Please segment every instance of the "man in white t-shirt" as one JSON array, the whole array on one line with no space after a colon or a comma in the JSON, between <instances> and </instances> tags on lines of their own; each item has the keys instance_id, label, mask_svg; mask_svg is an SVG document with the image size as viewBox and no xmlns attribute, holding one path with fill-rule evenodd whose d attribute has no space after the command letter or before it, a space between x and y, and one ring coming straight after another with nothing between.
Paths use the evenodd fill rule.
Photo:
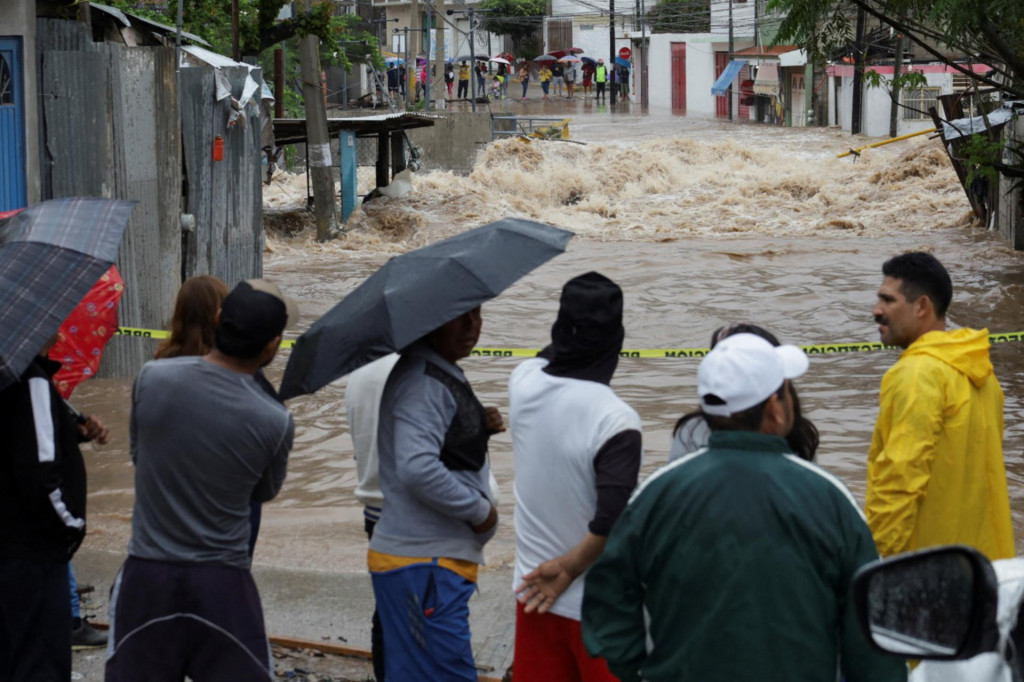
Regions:
<instances>
[{"instance_id":1,"label":"man in white t-shirt","mask_svg":"<svg viewBox=\"0 0 1024 682\"><path fill-rule=\"evenodd\" d=\"M509 381L511 431L515 453L515 515L516 549L514 585L518 594L514 663L515 677L537 682L611 682L615 680L603 659L589 657L583 646L580 624L585 571L601 554L606 538L636 485L642 455L640 418L609 386L624 339L621 289L605 276L593 272L571 279L563 289L559 313L552 330L552 344L537 358L519 364Z\"/></svg>"},{"instance_id":2,"label":"man in white t-shirt","mask_svg":"<svg viewBox=\"0 0 1024 682\"><path fill-rule=\"evenodd\" d=\"M383 502L383 495L380 489L377 444L380 402L388 376L400 357L397 353L392 353L370 363L352 373L349 377L345 394L345 404L356 463L358 483L355 492L357 498L364 506L364 527L368 537L372 538L374 527L379 519ZM375 610L372 620L371 641L372 657L375 677L379 680L384 680L383 638L379 616Z\"/></svg>"}]
</instances>

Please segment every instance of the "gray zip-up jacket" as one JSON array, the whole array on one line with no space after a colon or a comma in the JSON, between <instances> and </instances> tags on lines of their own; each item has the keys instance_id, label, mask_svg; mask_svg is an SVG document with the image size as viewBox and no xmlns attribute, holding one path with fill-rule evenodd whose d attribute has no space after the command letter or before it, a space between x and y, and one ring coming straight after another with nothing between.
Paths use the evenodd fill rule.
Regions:
<instances>
[{"instance_id":1,"label":"gray zip-up jacket","mask_svg":"<svg viewBox=\"0 0 1024 682\"><path fill-rule=\"evenodd\" d=\"M485 521L490 511L489 464L485 456L477 462L456 461L442 456L449 430L458 418L464 421L475 417L470 405L460 403L447 383L457 382L468 392L465 376L459 368L443 359L424 341L405 350L389 376L381 401L378 440L380 483L384 499L380 520L375 527L370 546L373 551L399 556L452 558L483 564L483 546L494 535L495 529L477 535L471 527Z\"/></svg>"}]
</instances>

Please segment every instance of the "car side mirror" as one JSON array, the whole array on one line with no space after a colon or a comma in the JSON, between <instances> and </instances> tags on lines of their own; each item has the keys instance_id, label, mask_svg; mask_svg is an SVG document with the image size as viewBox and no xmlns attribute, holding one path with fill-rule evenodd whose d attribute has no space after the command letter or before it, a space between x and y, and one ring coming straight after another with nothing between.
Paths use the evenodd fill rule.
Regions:
<instances>
[{"instance_id":1,"label":"car side mirror","mask_svg":"<svg viewBox=\"0 0 1024 682\"><path fill-rule=\"evenodd\" d=\"M946 546L907 554L865 565L853 576L852 587L858 619L863 631L875 647L885 652L916 659L957 660L970 658L980 653L995 650L999 637L996 622L998 594L996 576L991 564L980 552L965 546Z\"/></svg>"}]
</instances>

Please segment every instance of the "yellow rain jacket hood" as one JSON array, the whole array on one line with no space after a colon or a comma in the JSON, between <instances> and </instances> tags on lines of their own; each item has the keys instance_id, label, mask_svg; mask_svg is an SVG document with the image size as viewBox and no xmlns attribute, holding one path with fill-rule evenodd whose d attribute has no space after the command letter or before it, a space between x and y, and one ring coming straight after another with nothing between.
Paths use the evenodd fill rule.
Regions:
<instances>
[{"instance_id":1,"label":"yellow rain jacket hood","mask_svg":"<svg viewBox=\"0 0 1024 682\"><path fill-rule=\"evenodd\" d=\"M1002 448L1003 424L1003 394L989 358L988 330L963 329L927 332L907 348L882 380L879 412L869 453L866 515L880 554L886 556L943 544L960 543L975 547L992 560L1015 556L1015 549Z\"/></svg>"}]
</instances>

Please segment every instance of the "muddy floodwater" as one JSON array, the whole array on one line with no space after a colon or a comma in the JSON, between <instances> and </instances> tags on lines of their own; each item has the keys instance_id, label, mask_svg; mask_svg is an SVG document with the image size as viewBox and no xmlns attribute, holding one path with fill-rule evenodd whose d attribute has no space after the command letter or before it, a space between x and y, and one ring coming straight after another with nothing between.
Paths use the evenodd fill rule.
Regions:
<instances>
[{"instance_id":1,"label":"muddy floodwater","mask_svg":"<svg viewBox=\"0 0 1024 682\"><path fill-rule=\"evenodd\" d=\"M409 197L375 201L353 214L350 233L328 244L316 244L307 231L294 236L270 235L264 272L301 303L301 332L392 255L508 215L537 219L577 232L566 253L529 275L485 307L481 346L540 348L547 340L562 283L572 276L595 269L619 282L624 292L627 348L704 347L713 329L729 321L756 321L786 341L805 344L878 340L871 314L883 260L904 250L931 250L950 270L956 290L948 320L955 326L987 327L994 332L1024 331L1024 262L997 235L971 225L967 202L938 142L919 139L868 151L856 162L835 156L856 143L837 130L772 128L668 117L579 113L570 125L573 139L587 143L502 141L482 149L476 168L468 177L430 170L417 174ZM288 479L279 498L265 507L256 565L341 573L364 571L366 543L359 506L354 497L355 470L345 418L344 379L314 395L291 400L297 428ZM863 499L866 458L882 375L897 357L890 351L812 357L809 373L798 381L802 404L822 432L818 460ZM134 476L127 451L131 379L86 381L75 393L77 405L106 419L114 435L109 446L86 449L90 485L88 549L123 552L129 536ZM696 359L622 359L612 385L644 418L645 475L666 461L673 420L695 406ZM1019 548L1024 540L1024 427L1020 415L1024 384L1024 343L1010 342L994 346L992 358L1006 395L1005 455ZM487 549L488 571L508 567L513 557L512 503L513 457L508 433L491 439L490 462L501 489L501 529ZM483 403L507 410L507 378L518 360L474 357L461 363ZM268 207L279 216L304 202L305 180L284 178L268 190ZM284 352L269 369L271 379L279 380L285 363Z\"/></svg>"}]
</instances>

